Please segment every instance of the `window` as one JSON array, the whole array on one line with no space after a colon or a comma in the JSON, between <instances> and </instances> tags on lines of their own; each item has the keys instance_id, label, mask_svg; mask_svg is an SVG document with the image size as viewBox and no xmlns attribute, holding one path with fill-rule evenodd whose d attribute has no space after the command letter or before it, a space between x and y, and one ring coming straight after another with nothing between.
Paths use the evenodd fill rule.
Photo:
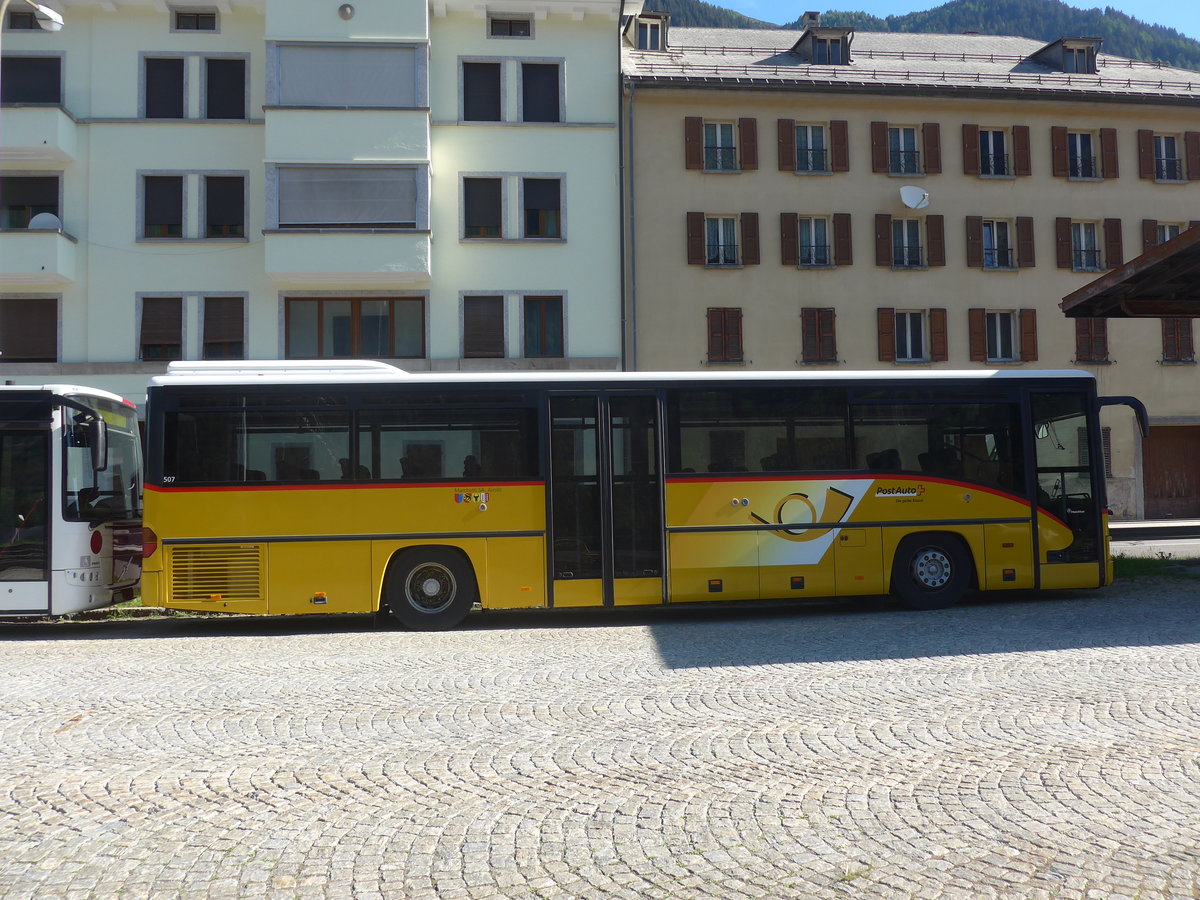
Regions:
<instances>
[{"instance_id":1,"label":"window","mask_svg":"<svg viewBox=\"0 0 1200 900\"><path fill-rule=\"evenodd\" d=\"M30 362L58 362L58 303L55 299L0 297L0 361L7 363Z\"/></svg>"},{"instance_id":2,"label":"window","mask_svg":"<svg viewBox=\"0 0 1200 900\"><path fill-rule=\"evenodd\" d=\"M1093 64L1093 54L1086 48L1077 48L1063 47L1063 58L1064 72L1068 73L1095 74L1095 68Z\"/></svg>"},{"instance_id":3,"label":"window","mask_svg":"<svg viewBox=\"0 0 1200 900\"><path fill-rule=\"evenodd\" d=\"M838 37L832 38L815 38L813 44L813 63L820 65L842 65L845 61L845 50L843 38Z\"/></svg>"},{"instance_id":4,"label":"window","mask_svg":"<svg viewBox=\"0 0 1200 900\"><path fill-rule=\"evenodd\" d=\"M1102 267L1096 224L1092 222L1071 222L1072 246L1072 268L1077 271L1099 271Z\"/></svg>"},{"instance_id":5,"label":"window","mask_svg":"<svg viewBox=\"0 0 1200 900\"><path fill-rule=\"evenodd\" d=\"M636 42L637 49L644 50L657 50L662 49L662 29L661 22L643 19L639 19L637 23Z\"/></svg>"},{"instance_id":6,"label":"window","mask_svg":"<svg viewBox=\"0 0 1200 900\"><path fill-rule=\"evenodd\" d=\"M969 336L969 356L972 361L983 362L1036 362L1038 357L1037 342L1037 310L1030 308L1013 311L1007 310L995 311L972 307L968 312Z\"/></svg>"},{"instance_id":7,"label":"window","mask_svg":"<svg viewBox=\"0 0 1200 900\"><path fill-rule=\"evenodd\" d=\"M1068 132L1067 139L1069 178L1099 178L1100 174L1094 149L1093 134L1084 132Z\"/></svg>"},{"instance_id":8,"label":"window","mask_svg":"<svg viewBox=\"0 0 1200 900\"><path fill-rule=\"evenodd\" d=\"M892 266L898 268L923 267L923 260L921 244L921 223L919 219L892 219Z\"/></svg>"},{"instance_id":9,"label":"window","mask_svg":"<svg viewBox=\"0 0 1200 900\"><path fill-rule=\"evenodd\" d=\"M895 315L895 361L908 362L926 361L925 319L924 311L914 311L896 310Z\"/></svg>"},{"instance_id":10,"label":"window","mask_svg":"<svg viewBox=\"0 0 1200 900\"><path fill-rule=\"evenodd\" d=\"M1157 243L1162 244L1179 236L1183 227L1177 223L1159 223L1156 225L1157 239Z\"/></svg>"},{"instance_id":11,"label":"window","mask_svg":"<svg viewBox=\"0 0 1200 900\"><path fill-rule=\"evenodd\" d=\"M144 65L144 114L146 118L183 118L185 114L184 99L185 95L184 68L185 60L181 58L168 58L146 57Z\"/></svg>"},{"instance_id":12,"label":"window","mask_svg":"<svg viewBox=\"0 0 1200 900\"><path fill-rule=\"evenodd\" d=\"M464 298L463 313L463 357L468 358L503 358L505 353L504 296L468 296Z\"/></svg>"},{"instance_id":13,"label":"window","mask_svg":"<svg viewBox=\"0 0 1200 900\"><path fill-rule=\"evenodd\" d=\"M704 122L704 169L711 171L732 171L737 169L737 156L734 138L734 123Z\"/></svg>"},{"instance_id":14,"label":"window","mask_svg":"<svg viewBox=\"0 0 1200 900\"><path fill-rule=\"evenodd\" d=\"M177 31L217 31L218 21L216 11L190 12L175 10L174 15L173 29Z\"/></svg>"},{"instance_id":15,"label":"window","mask_svg":"<svg viewBox=\"0 0 1200 900\"><path fill-rule=\"evenodd\" d=\"M563 322L563 299L558 296L526 296L524 300L524 357L564 357Z\"/></svg>"},{"instance_id":16,"label":"window","mask_svg":"<svg viewBox=\"0 0 1200 900\"><path fill-rule=\"evenodd\" d=\"M1191 363L1195 361L1192 330L1192 322L1190 318L1172 317L1162 319L1162 332L1163 362L1177 363L1182 362Z\"/></svg>"},{"instance_id":17,"label":"window","mask_svg":"<svg viewBox=\"0 0 1200 900\"><path fill-rule=\"evenodd\" d=\"M1002 130L980 129L979 134L980 175L1003 176L1011 174L1006 146L1006 133Z\"/></svg>"},{"instance_id":18,"label":"window","mask_svg":"<svg viewBox=\"0 0 1200 900\"><path fill-rule=\"evenodd\" d=\"M804 363L834 363L838 361L837 356L835 327L835 312L833 308L817 308L807 307L801 309L802 343L802 355Z\"/></svg>"},{"instance_id":19,"label":"window","mask_svg":"<svg viewBox=\"0 0 1200 900\"><path fill-rule=\"evenodd\" d=\"M183 234L183 175L171 175L167 176L143 176L143 225L142 236L146 238L181 238Z\"/></svg>"},{"instance_id":20,"label":"window","mask_svg":"<svg viewBox=\"0 0 1200 900\"><path fill-rule=\"evenodd\" d=\"M708 337L708 359L709 363L724 362L741 362L743 358L742 337L742 308L708 308L707 313Z\"/></svg>"},{"instance_id":21,"label":"window","mask_svg":"<svg viewBox=\"0 0 1200 900\"><path fill-rule=\"evenodd\" d=\"M424 299L419 297L389 298L363 297L325 297L321 298L287 298L285 302L285 322L287 358L423 358L425 354L425 322Z\"/></svg>"},{"instance_id":22,"label":"window","mask_svg":"<svg viewBox=\"0 0 1200 900\"><path fill-rule=\"evenodd\" d=\"M828 220L824 218L808 218L802 217L797 219L798 261L799 266L821 267L831 265Z\"/></svg>"},{"instance_id":23,"label":"window","mask_svg":"<svg viewBox=\"0 0 1200 900\"><path fill-rule=\"evenodd\" d=\"M391 166L289 166L278 166L278 228L415 228L417 220L417 169L413 167Z\"/></svg>"},{"instance_id":24,"label":"window","mask_svg":"<svg viewBox=\"0 0 1200 900\"><path fill-rule=\"evenodd\" d=\"M183 308L182 297L143 297L142 303L139 344L139 359L145 361L166 361L182 359L183 331Z\"/></svg>"},{"instance_id":25,"label":"window","mask_svg":"<svg viewBox=\"0 0 1200 900\"><path fill-rule=\"evenodd\" d=\"M561 238L560 192L561 182L557 179L524 178L522 182L524 210L524 236L528 238Z\"/></svg>"},{"instance_id":26,"label":"window","mask_svg":"<svg viewBox=\"0 0 1200 900\"><path fill-rule=\"evenodd\" d=\"M522 101L521 120L527 122L560 122L560 66L556 63L521 63L521 79Z\"/></svg>"},{"instance_id":27,"label":"window","mask_svg":"<svg viewBox=\"0 0 1200 900\"><path fill-rule=\"evenodd\" d=\"M485 238L502 236L502 193L501 178L463 178L464 202L464 238Z\"/></svg>"},{"instance_id":28,"label":"window","mask_svg":"<svg viewBox=\"0 0 1200 900\"><path fill-rule=\"evenodd\" d=\"M1106 318L1075 318L1076 347L1076 362L1108 362L1107 323Z\"/></svg>"},{"instance_id":29,"label":"window","mask_svg":"<svg viewBox=\"0 0 1200 900\"><path fill-rule=\"evenodd\" d=\"M1153 140L1155 171L1155 179L1162 181L1178 181L1183 180L1183 164L1178 152L1177 140L1175 136L1155 134Z\"/></svg>"},{"instance_id":30,"label":"window","mask_svg":"<svg viewBox=\"0 0 1200 900\"><path fill-rule=\"evenodd\" d=\"M888 138L889 168L890 174L921 174L920 154L917 148L917 133L915 127L888 127Z\"/></svg>"},{"instance_id":31,"label":"window","mask_svg":"<svg viewBox=\"0 0 1200 900\"><path fill-rule=\"evenodd\" d=\"M37 22L35 13L31 11L12 10L7 13L7 19L4 24L5 30L41 30Z\"/></svg>"},{"instance_id":32,"label":"window","mask_svg":"<svg viewBox=\"0 0 1200 900\"><path fill-rule=\"evenodd\" d=\"M242 58L210 58L205 60L205 116L209 119L246 119L246 81L245 77L246 63Z\"/></svg>"},{"instance_id":33,"label":"window","mask_svg":"<svg viewBox=\"0 0 1200 900\"><path fill-rule=\"evenodd\" d=\"M245 300L240 297L206 297L203 302L202 335L202 359L245 359Z\"/></svg>"},{"instance_id":34,"label":"window","mask_svg":"<svg viewBox=\"0 0 1200 900\"><path fill-rule=\"evenodd\" d=\"M985 219L982 223L983 253L983 268L1001 268L1006 269L1014 267L1013 251L1010 242L1010 223L1006 220L995 220Z\"/></svg>"},{"instance_id":35,"label":"window","mask_svg":"<svg viewBox=\"0 0 1200 900\"><path fill-rule=\"evenodd\" d=\"M737 229L737 220L733 217L706 217L705 222L706 250L706 266L734 266L738 264Z\"/></svg>"},{"instance_id":36,"label":"window","mask_svg":"<svg viewBox=\"0 0 1200 900\"><path fill-rule=\"evenodd\" d=\"M284 106L350 108L410 108L426 103L417 70L426 62L416 47L407 46L367 46L360 44L281 44L276 47L276 80L272 89L273 101Z\"/></svg>"},{"instance_id":37,"label":"window","mask_svg":"<svg viewBox=\"0 0 1200 900\"><path fill-rule=\"evenodd\" d=\"M942 362L948 360L948 347L946 329L946 308L933 308L926 310L898 310L886 307L877 309L878 358L882 362Z\"/></svg>"},{"instance_id":38,"label":"window","mask_svg":"<svg viewBox=\"0 0 1200 900\"><path fill-rule=\"evenodd\" d=\"M205 194L205 238L245 237L245 179L240 176L204 176Z\"/></svg>"},{"instance_id":39,"label":"window","mask_svg":"<svg viewBox=\"0 0 1200 900\"><path fill-rule=\"evenodd\" d=\"M1014 314L1009 311L994 312L989 310L986 314L986 335L987 357L988 361L1013 361L1017 359L1015 349L1017 345L1014 334Z\"/></svg>"},{"instance_id":40,"label":"window","mask_svg":"<svg viewBox=\"0 0 1200 900\"><path fill-rule=\"evenodd\" d=\"M30 219L41 213L48 213L59 216L59 176L30 176L0 175L0 228L24 229L29 227Z\"/></svg>"},{"instance_id":41,"label":"window","mask_svg":"<svg viewBox=\"0 0 1200 900\"><path fill-rule=\"evenodd\" d=\"M796 172L829 172L824 125L797 125L795 130L796 152Z\"/></svg>"},{"instance_id":42,"label":"window","mask_svg":"<svg viewBox=\"0 0 1200 900\"><path fill-rule=\"evenodd\" d=\"M491 17L488 23L488 37L532 37L532 20L525 17Z\"/></svg>"},{"instance_id":43,"label":"window","mask_svg":"<svg viewBox=\"0 0 1200 900\"><path fill-rule=\"evenodd\" d=\"M40 103L61 104L61 58L56 56L5 56L0 59L0 103Z\"/></svg>"},{"instance_id":44,"label":"window","mask_svg":"<svg viewBox=\"0 0 1200 900\"><path fill-rule=\"evenodd\" d=\"M501 121L501 63L483 62L462 62L463 90L463 121Z\"/></svg>"}]
</instances>

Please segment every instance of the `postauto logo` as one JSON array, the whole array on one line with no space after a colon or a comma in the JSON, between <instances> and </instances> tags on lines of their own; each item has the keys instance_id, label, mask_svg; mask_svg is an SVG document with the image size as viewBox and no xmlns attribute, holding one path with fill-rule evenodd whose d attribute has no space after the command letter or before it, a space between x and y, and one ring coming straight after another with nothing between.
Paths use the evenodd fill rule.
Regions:
<instances>
[{"instance_id":1,"label":"postauto logo","mask_svg":"<svg viewBox=\"0 0 1200 900\"><path fill-rule=\"evenodd\" d=\"M877 487L875 493L875 497L918 497L924 494L926 487L922 484L916 485L899 485L886 487L882 486Z\"/></svg>"}]
</instances>

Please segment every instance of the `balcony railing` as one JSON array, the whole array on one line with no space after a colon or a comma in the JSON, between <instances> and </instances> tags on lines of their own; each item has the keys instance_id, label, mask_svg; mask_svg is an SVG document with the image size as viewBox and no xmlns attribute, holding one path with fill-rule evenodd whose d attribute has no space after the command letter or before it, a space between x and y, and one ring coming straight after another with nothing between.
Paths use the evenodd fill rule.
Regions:
<instances>
[{"instance_id":1,"label":"balcony railing","mask_svg":"<svg viewBox=\"0 0 1200 900\"><path fill-rule=\"evenodd\" d=\"M707 244L706 265L711 266L736 266L738 262L737 244Z\"/></svg>"},{"instance_id":2,"label":"balcony railing","mask_svg":"<svg viewBox=\"0 0 1200 900\"><path fill-rule=\"evenodd\" d=\"M919 268L923 266L923 259L922 248L918 245L907 245L909 246L893 247L893 268Z\"/></svg>"},{"instance_id":3,"label":"balcony railing","mask_svg":"<svg viewBox=\"0 0 1200 900\"><path fill-rule=\"evenodd\" d=\"M1013 251L1009 248L1002 249L988 248L984 250L984 267L989 268L1013 268Z\"/></svg>"},{"instance_id":4,"label":"balcony railing","mask_svg":"<svg viewBox=\"0 0 1200 900\"><path fill-rule=\"evenodd\" d=\"M799 250L799 264L802 266L826 266L830 265L830 249L828 245L800 245Z\"/></svg>"},{"instance_id":5,"label":"balcony railing","mask_svg":"<svg viewBox=\"0 0 1200 900\"><path fill-rule=\"evenodd\" d=\"M1101 177L1095 156L1082 156L1074 155L1069 158L1069 177L1074 178L1096 178Z\"/></svg>"},{"instance_id":6,"label":"balcony railing","mask_svg":"<svg viewBox=\"0 0 1200 900\"><path fill-rule=\"evenodd\" d=\"M1175 158L1155 158L1155 180L1174 181L1183 180L1183 175L1182 160Z\"/></svg>"},{"instance_id":7,"label":"balcony railing","mask_svg":"<svg viewBox=\"0 0 1200 900\"><path fill-rule=\"evenodd\" d=\"M1098 249L1075 249L1073 252L1073 268L1078 271L1095 271L1102 269L1101 254Z\"/></svg>"},{"instance_id":8,"label":"balcony railing","mask_svg":"<svg viewBox=\"0 0 1200 900\"><path fill-rule=\"evenodd\" d=\"M705 158L704 163L705 169L714 171L737 170L736 150L732 147L712 146L705 146L704 153Z\"/></svg>"},{"instance_id":9,"label":"balcony railing","mask_svg":"<svg viewBox=\"0 0 1200 900\"><path fill-rule=\"evenodd\" d=\"M828 172L827 159L827 151L823 149L797 149L796 172Z\"/></svg>"},{"instance_id":10,"label":"balcony railing","mask_svg":"<svg viewBox=\"0 0 1200 900\"><path fill-rule=\"evenodd\" d=\"M914 150L890 150L890 174L921 174L920 161L920 151Z\"/></svg>"},{"instance_id":11,"label":"balcony railing","mask_svg":"<svg viewBox=\"0 0 1200 900\"><path fill-rule=\"evenodd\" d=\"M982 175L990 175L1001 176L1011 174L1008 154L981 154L981 161L980 171Z\"/></svg>"}]
</instances>

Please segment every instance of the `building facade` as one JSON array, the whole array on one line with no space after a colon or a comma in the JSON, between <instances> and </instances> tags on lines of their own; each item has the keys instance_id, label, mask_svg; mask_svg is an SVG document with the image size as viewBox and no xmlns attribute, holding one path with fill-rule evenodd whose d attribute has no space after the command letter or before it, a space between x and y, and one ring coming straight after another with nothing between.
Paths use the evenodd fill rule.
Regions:
<instances>
[{"instance_id":1,"label":"building facade","mask_svg":"<svg viewBox=\"0 0 1200 900\"><path fill-rule=\"evenodd\" d=\"M0 377L17 383L60 381L96 384L141 401L148 378L174 359L379 358L412 370L475 368L616 368L620 365L617 0L489 4L460 2L327 4L308 0L267 0L182 6L76 1L62 4L67 25L60 33L41 32L24 9L10 6L1 39L0 170Z\"/></svg>"},{"instance_id":2,"label":"building facade","mask_svg":"<svg viewBox=\"0 0 1200 900\"><path fill-rule=\"evenodd\" d=\"M802 32L672 28L660 17L640 16L627 31L624 70L629 221L626 267L631 368L1083 368L1096 373L1102 394L1135 394L1148 405L1154 429L1143 446L1128 414L1105 412L1110 504L1122 516L1200 513L1200 474L1181 476L1176 465L1153 458L1162 449L1175 460L1182 440L1200 458L1200 413L1191 320L1070 320L1057 307L1064 296L1200 219L1200 74L1107 56L1093 38L1044 44L1020 38L973 35L870 34L822 27L814 16Z\"/></svg>"}]
</instances>

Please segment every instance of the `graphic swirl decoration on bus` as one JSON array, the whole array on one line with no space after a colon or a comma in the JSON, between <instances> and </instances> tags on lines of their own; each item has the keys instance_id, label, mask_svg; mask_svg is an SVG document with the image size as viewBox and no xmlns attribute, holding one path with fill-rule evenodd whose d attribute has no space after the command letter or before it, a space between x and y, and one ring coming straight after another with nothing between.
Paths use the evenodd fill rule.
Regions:
<instances>
[{"instance_id":1,"label":"graphic swirl decoration on bus","mask_svg":"<svg viewBox=\"0 0 1200 900\"><path fill-rule=\"evenodd\" d=\"M827 523L831 525L842 522L859 498L831 486L827 486L823 509L820 516L808 494L801 492L791 492L777 502L773 515L773 523L768 521L752 511L751 517L761 523L788 526L800 526L805 522L789 514L789 504L792 509L800 508L807 509L809 523ZM771 532L790 541L803 542L812 541L831 533L832 527L785 527Z\"/></svg>"}]
</instances>

